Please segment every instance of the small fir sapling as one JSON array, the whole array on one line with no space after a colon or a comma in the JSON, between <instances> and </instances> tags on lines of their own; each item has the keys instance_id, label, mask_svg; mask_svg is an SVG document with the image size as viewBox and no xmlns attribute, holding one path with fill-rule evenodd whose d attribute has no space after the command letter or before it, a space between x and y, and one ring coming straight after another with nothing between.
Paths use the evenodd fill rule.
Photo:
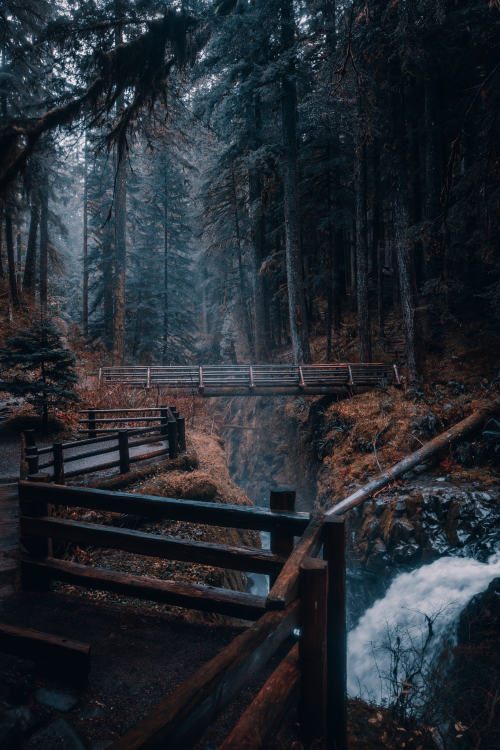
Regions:
<instances>
[{"instance_id":1,"label":"small fir sapling","mask_svg":"<svg viewBox=\"0 0 500 750\"><path fill-rule=\"evenodd\" d=\"M79 397L74 390L74 386L78 379L75 369L75 358L71 351L64 347L60 333L54 324L45 318L41 322L34 323L28 328L19 330L15 335L7 339L4 347L0 349L0 368L2 375L0 382L0 389L21 397L34 406L41 416L43 432L47 432L49 410L59 406L65 406L70 402L80 401Z\"/></svg>"}]
</instances>

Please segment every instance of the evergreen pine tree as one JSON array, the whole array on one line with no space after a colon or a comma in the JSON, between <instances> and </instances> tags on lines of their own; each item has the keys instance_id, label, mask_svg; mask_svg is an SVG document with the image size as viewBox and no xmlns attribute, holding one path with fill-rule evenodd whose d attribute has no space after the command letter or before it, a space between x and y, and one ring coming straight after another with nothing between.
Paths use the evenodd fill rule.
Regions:
<instances>
[{"instance_id":1,"label":"evergreen pine tree","mask_svg":"<svg viewBox=\"0 0 500 750\"><path fill-rule=\"evenodd\" d=\"M0 366L3 376L0 382L0 389L24 398L35 407L42 417L42 430L47 431L49 410L57 406L80 400L74 390L74 385L78 379L74 368L75 359L71 351L64 347L60 332L51 321L44 319L27 328L19 330L16 334L5 341L6 346L0 349Z\"/></svg>"}]
</instances>

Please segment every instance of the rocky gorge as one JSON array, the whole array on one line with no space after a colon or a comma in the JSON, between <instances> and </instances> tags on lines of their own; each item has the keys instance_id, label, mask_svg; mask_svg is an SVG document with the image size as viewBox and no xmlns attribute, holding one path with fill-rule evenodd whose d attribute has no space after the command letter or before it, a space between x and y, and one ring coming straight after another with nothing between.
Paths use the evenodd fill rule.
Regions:
<instances>
[{"instance_id":1,"label":"rocky gorge","mask_svg":"<svg viewBox=\"0 0 500 750\"><path fill-rule=\"evenodd\" d=\"M490 747L490 729L484 731L471 721L467 702L456 699L474 692L474 679L466 668L471 650L499 648L499 610L491 605L491 581L500 575L498 525L499 515L500 479L485 437L480 434L441 457L435 465L424 465L347 514L349 665L348 681L350 693L389 707L403 724L412 717L433 726L435 739L442 748ZM296 489L298 510L326 507L413 449L468 410L467 397L454 406L452 415L437 402L386 389L375 392L340 401L325 398L277 400L272 404L264 399L236 400L225 404L220 422L232 477L257 504L266 504L270 487L285 484ZM482 640L480 626L471 632L464 624L473 606L477 622L486 617L490 634ZM405 687L405 676L415 670L415 654L418 662L416 686ZM494 714L497 697L489 669L490 712ZM356 648L364 665L364 676L356 673ZM376 649L385 649L387 660L383 666L375 656ZM437 682L444 700L437 700L431 685ZM399 671L394 686L394 659ZM373 691L373 673L379 689ZM498 686L498 669L494 685Z\"/></svg>"}]
</instances>

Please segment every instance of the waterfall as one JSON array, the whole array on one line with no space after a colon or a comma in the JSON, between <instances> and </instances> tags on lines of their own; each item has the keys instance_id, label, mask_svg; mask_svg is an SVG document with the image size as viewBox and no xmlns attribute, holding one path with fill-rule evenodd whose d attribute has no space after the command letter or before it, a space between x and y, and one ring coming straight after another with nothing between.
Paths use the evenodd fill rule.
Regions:
<instances>
[{"instance_id":1,"label":"waterfall","mask_svg":"<svg viewBox=\"0 0 500 750\"><path fill-rule=\"evenodd\" d=\"M247 574L249 582L249 591L253 594L266 597L269 592L269 578L266 574L251 573ZM269 550L270 548L270 532L264 531L260 533L260 536L262 545L262 549Z\"/></svg>"},{"instance_id":2,"label":"waterfall","mask_svg":"<svg viewBox=\"0 0 500 750\"><path fill-rule=\"evenodd\" d=\"M496 552L485 564L469 558L444 557L411 572L398 575L391 584L385 595L366 611L348 638L348 693L376 703L388 703L394 690L390 679L394 664L389 646L399 645L398 651L402 656L399 673L404 672L404 660L411 667L412 660L419 659L422 648L429 636L428 618L434 618L432 624L432 636L425 651L424 669L438 657L446 641L454 645L457 616L473 596L486 589L491 580L500 575L500 553Z\"/></svg>"}]
</instances>

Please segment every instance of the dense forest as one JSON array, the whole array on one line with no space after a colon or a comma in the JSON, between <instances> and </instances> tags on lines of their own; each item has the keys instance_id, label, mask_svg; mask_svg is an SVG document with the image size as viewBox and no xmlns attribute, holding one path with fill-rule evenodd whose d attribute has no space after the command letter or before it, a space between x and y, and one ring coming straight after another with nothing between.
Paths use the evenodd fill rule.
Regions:
<instances>
[{"instance_id":1,"label":"dense forest","mask_svg":"<svg viewBox=\"0 0 500 750\"><path fill-rule=\"evenodd\" d=\"M339 2L324 0L127 1L57 2L4 0L0 14L1 53L0 302L2 317L12 330L31 316L51 316L65 335L79 336L108 363L255 362L278 358L302 362L339 359L339 335L356 341L351 357L363 361L401 356L411 380L418 376L426 350L439 351L449 332L480 318L482 333L496 336L500 293L499 234L499 127L498 2L473 1Z\"/></svg>"},{"instance_id":2,"label":"dense forest","mask_svg":"<svg viewBox=\"0 0 500 750\"><path fill-rule=\"evenodd\" d=\"M496 750L500 745L500 553L498 531L500 484L500 0L0 0L0 672L0 745L8 750L128 750L132 747L376 750Z\"/></svg>"}]
</instances>

